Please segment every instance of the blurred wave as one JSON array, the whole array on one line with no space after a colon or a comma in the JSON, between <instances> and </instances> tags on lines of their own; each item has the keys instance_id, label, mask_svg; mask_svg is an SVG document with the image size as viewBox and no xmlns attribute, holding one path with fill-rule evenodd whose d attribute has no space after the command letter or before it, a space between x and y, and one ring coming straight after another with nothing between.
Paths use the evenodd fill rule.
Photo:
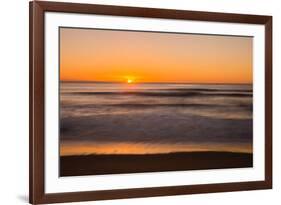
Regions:
<instances>
[{"instance_id":1,"label":"blurred wave","mask_svg":"<svg viewBox=\"0 0 281 205\"><path fill-rule=\"evenodd\" d=\"M117 143L126 143L131 145L141 143L147 145L147 153L153 147L163 144L173 145L183 144L180 151L184 148L191 150L191 145L196 143L196 149L200 149L209 147L211 151L223 146L226 150L231 150L231 145L239 150L239 147L246 147L251 153L252 141L252 85L218 85L157 83L133 84L109 83L73 83L62 82L60 92L60 137L62 145L69 142L73 145L85 142L92 144ZM112 150L107 150L108 153L114 153L114 146L110 146Z\"/></svg>"}]
</instances>

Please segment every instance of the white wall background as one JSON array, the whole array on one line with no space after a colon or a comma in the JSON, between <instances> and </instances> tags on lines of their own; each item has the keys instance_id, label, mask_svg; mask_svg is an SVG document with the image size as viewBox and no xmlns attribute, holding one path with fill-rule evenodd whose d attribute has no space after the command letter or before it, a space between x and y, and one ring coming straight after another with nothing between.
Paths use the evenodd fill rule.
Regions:
<instances>
[{"instance_id":1,"label":"white wall background","mask_svg":"<svg viewBox=\"0 0 281 205\"><path fill-rule=\"evenodd\" d=\"M17 0L9 1L8 0L0 2L0 21L1 25L0 29L0 91L1 95L0 104L0 160L0 204L26 204L28 199L28 94L28 6L28 0ZM94 202L74 203L71 204L122 205L161 204L166 205L171 204L175 204L179 205L184 204L206 204L210 205L214 204L219 205L224 204L233 205L249 203L257 205L262 204L281 204L281 151L280 147L281 143L281 132L279 124L281 121L278 117L281 112L281 95L278 89L281 85L281 6L280 1L275 0L207 0L118 0L73 0L73 2L81 2L101 4L136 6L177 9L211 11L273 15L273 28L274 32L273 41L273 60L274 110L273 115L274 169L274 190L250 191L226 193L202 194L181 196L146 198Z\"/></svg>"}]
</instances>

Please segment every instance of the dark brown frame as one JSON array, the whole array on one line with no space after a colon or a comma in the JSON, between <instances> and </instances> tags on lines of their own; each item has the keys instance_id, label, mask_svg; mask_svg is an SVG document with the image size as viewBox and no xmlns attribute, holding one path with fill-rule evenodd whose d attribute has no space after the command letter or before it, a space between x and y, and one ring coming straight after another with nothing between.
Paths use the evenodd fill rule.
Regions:
<instances>
[{"instance_id":1,"label":"dark brown frame","mask_svg":"<svg viewBox=\"0 0 281 205\"><path fill-rule=\"evenodd\" d=\"M30 52L29 56L30 66L30 96L29 113L30 117L29 121L30 125L29 159L30 163L29 168L29 202L35 204L65 202L129 198L189 194L219 192L262 189L268 189L272 188L272 16L251 15L192 11L128 7L110 6L86 4L47 2L35 1L30 3L29 7L30 11L30 31L29 40ZM265 181L260 181L227 183L161 187L145 188L125 189L101 191L95 191L64 193L58 193L46 194L44 188L44 96L44 13L49 11L54 12L81 13L90 14L97 14L119 16L144 17L170 19L195 20L203 21L236 23L259 24L265 26Z\"/></svg>"}]
</instances>

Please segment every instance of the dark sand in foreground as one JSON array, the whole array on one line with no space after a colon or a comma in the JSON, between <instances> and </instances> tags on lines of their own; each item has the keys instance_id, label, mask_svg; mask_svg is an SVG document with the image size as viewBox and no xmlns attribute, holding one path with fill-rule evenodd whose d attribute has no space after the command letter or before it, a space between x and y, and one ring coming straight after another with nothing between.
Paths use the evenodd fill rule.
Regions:
<instances>
[{"instance_id":1,"label":"dark sand in foreground","mask_svg":"<svg viewBox=\"0 0 281 205\"><path fill-rule=\"evenodd\" d=\"M238 168L253 167L253 158L252 154L244 153L222 152L209 152L185 152L179 153L157 154L153 154L133 155L129 154L119 155L115 154L99 155L64 156L60 157L60 176L72 176L91 175L112 174L131 173L150 172L169 171L192 170L217 169L226 168Z\"/></svg>"}]
</instances>

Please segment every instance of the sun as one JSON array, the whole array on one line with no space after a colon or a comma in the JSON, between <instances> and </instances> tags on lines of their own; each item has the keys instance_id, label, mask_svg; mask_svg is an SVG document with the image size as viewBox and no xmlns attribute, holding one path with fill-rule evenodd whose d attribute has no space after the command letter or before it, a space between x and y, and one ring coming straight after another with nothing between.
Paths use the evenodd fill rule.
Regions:
<instances>
[{"instance_id":1,"label":"sun","mask_svg":"<svg viewBox=\"0 0 281 205\"><path fill-rule=\"evenodd\" d=\"M134 82L133 79L127 79L127 83L130 84Z\"/></svg>"},{"instance_id":2,"label":"sun","mask_svg":"<svg viewBox=\"0 0 281 205\"><path fill-rule=\"evenodd\" d=\"M137 79L136 76L130 75L125 75L127 76L123 76L123 82L129 84L135 84Z\"/></svg>"}]
</instances>

